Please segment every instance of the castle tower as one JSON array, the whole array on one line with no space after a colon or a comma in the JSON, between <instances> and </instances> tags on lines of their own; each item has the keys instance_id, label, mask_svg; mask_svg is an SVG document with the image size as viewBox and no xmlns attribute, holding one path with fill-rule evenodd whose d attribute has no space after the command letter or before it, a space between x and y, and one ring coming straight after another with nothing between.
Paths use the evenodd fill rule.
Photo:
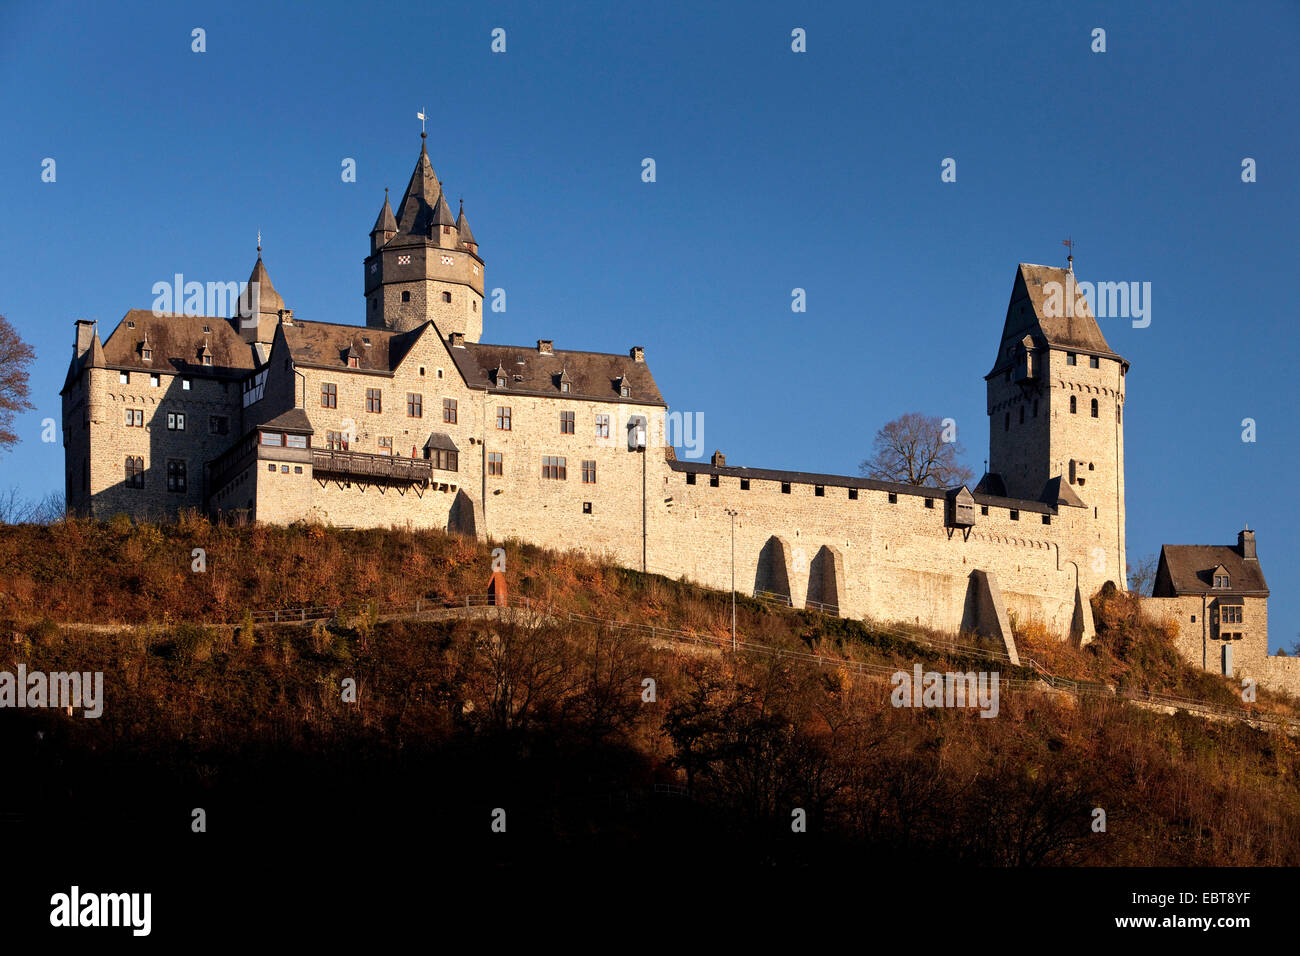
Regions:
<instances>
[{"instance_id":1,"label":"castle tower","mask_svg":"<svg viewBox=\"0 0 1300 956\"><path fill-rule=\"evenodd\" d=\"M235 325L245 342L268 345L273 341L276 327L281 317L287 313L291 315L291 310L287 310L283 299L275 289L262 259L260 239L257 260L251 272L246 288L240 298Z\"/></svg>"},{"instance_id":2,"label":"castle tower","mask_svg":"<svg viewBox=\"0 0 1300 956\"><path fill-rule=\"evenodd\" d=\"M395 216L386 198L371 234L371 252L363 264L367 326L405 331L432 320L443 334L460 333L471 343L481 338L484 280L484 264L463 212L455 219L430 162L422 133L422 150Z\"/></svg>"},{"instance_id":3,"label":"castle tower","mask_svg":"<svg viewBox=\"0 0 1300 956\"><path fill-rule=\"evenodd\" d=\"M1079 522L1077 563L1094 590L1107 580L1126 587L1123 409L1128 362L1110 349L1071 270L1020 263L992 371L986 375L988 413L990 417L989 472L982 483L984 490L1015 498L1083 503L1083 509L1065 509L1066 519Z\"/></svg>"}]
</instances>

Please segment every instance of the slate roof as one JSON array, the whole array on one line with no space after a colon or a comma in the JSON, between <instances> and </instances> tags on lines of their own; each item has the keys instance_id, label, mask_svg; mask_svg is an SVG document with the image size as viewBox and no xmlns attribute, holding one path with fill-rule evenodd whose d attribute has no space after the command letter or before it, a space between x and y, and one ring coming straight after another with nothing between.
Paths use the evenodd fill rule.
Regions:
<instances>
[{"instance_id":1,"label":"slate roof","mask_svg":"<svg viewBox=\"0 0 1300 956\"><path fill-rule=\"evenodd\" d=\"M397 232L397 226L393 211L389 202L388 194L388 190L385 188L385 197L383 206L378 216L371 234L386 232Z\"/></svg>"},{"instance_id":2,"label":"slate roof","mask_svg":"<svg viewBox=\"0 0 1300 956\"><path fill-rule=\"evenodd\" d=\"M448 434L441 432L432 432L424 444L424 448L429 449L452 451L458 452L459 450L457 446Z\"/></svg>"},{"instance_id":3,"label":"slate roof","mask_svg":"<svg viewBox=\"0 0 1300 956\"><path fill-rule=\"evenodd\" d=\"M410 331L400 332L361 326L299 320L295 319L292 325L285 324L281 326L291 357L298 364L330 368L349 369L346 358L350 348L359 359L357 370L390 373L394 370L426 327L428 323Z\"/></svg>"},{"instance_id":4,"label":"slate roof","mask_svg":"<svg viewBox=\"0 0 1300 956\"><path fill-rule=\"evenodd\" d=\"M1191 594L1267 596L1269 592L1258 560L1245 559L1236 545L1163 545L1152 595L1158 597L1170 597ZM1231 588L1225 590L1213 588L1213 572L1220 564L1229 572Z\"/></svg>"},{"instance_id":5,"label":"slate roof","mask_svg":"<svg viewBox=\"0 0 1300 956\"><path fill-rule=\"evenodd\" d=\"M999 348L990 376L1004 370L1013 362L1007 353L1007 345L1019 345L1027 335L1040 347L1050 346L1125 361L1109 347L1087 302L1075 293L1082 306L1065 309L1064 304L1067 276L1073 275L1068 270L1040 265L1019 263L1005 320ZM1069 315L1049 315L1046 306L1048 299L1046 283L1058 283L1062 291L1060 311L1073 312Z\"/></svg>"},{"instance_id":6,"label":"slate roof","mask_svg":"<svg viewBox=\"0 0 1300 956\"><path fill-rule=\"evenodd\" d=\"M286 411L257 427L264 429L313 434L314 430L307 415L303 409L295 407Z\"/></svg>"},{"instance_id":7,"label":"slate roof","mask_svg":"<svg viewBox=\"0 0 1300 956\"><path fill-rule=\"evenodd\" d=\"M452 347L450 351L459 369L470 387L485 388L494 393L557 396L579 399L657 405L666 404L647 365L632 359L631 355L559 350L544 354L527 347L466 342L464 347ZM494 373L501 366L509 372L507 388L496 388ZM570 391L562 394L559 385L562 373L570 383ZM621 398L619 382L624 380L630 389L630 397Z\"/></svg>"},{"instance_id":8,"label":"slate roof","mask_svg":"<svg viewBox=\"0 0 1300 956\"><path fill-rule=\"evenodd\" d=\"M170 314L155 315L149 310L130 310L102 346L103 364L111 368L160 371L166 373L219 378L239 377L256 368L253 349L240 336L228 319ZM147 334L153 361L145 362L138 346ZM212 353L212 366L200 365L200 353L205 344Z\"/></svg>"},{"instance_id":9,"label":"slate roof","mask_svg":"<svg viewBox=\"0 0 1300 956\"><path fill-rule=\"evenodd\" d=\"M715 466L707 462L697 462L670 460L668 464L673 471L792 483L875 490L937 499L955 495L962 485L949 489L927 486L917 486L874 479L847 476L731 466ZM1044 502L1010 498L973 492L972 496L976 503L1042 514L1056 514L1058 509Z\"/></svg>"},{"instance_id":10,"label":"slate roof","mask_svg":"<svg viewBox=\"0 0 1300 956\"><path fill-rule=\"evenodd\" d=\"M246 293L248 297L252 296L251 288L254 283L258 283L258 311L263 314L277 315L279 311L285 308L284 300L274 288L259 251L257 260L248 281L250 291Z\"/></svg>"},{"instance_id":11,"label":"slate roof","mask_svg":"<svg viewBox=\"0 0 1300 956\"><path fill-rule=\"evenodd\" d=\"M455 224L458 232L458 237L461 242L467 243L476 244L476 240L471 230L463 211L463 204L462 204Z\"/></svg>"},{"instance_id":12,"label":"slate roof","mask_svg":"<svg viewBox=\"0 0 1300 956\"><path fill-rule=\"evenodd\" d=\"M402 234L426 237L434 221L436 207L441 194L440 184L427 153L425 141L422 136L421 152L397 211L398 232Z\"/></svg>"}]
</instances>

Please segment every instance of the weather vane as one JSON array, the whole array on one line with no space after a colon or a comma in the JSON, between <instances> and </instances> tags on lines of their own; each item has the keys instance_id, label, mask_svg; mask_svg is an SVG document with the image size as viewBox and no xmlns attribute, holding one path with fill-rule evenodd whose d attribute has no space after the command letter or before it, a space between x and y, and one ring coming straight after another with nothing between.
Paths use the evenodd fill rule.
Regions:
<instances>
[{"instance_id":1,"label":"weather vane","mask_svg":"<svg viewBox=\"0 0 1300 956\"><path fill-rule=\"evenodd\" d=\"M1073 255L1073 250L1074 244L1072 238L1061 241L1067 248L1068 252L1067 257L1067 262L1072 271Z\"/></svg>"},{"instance_id":2,"label":"weather vane","mask_svg":"<svg viewBox=\"0 0 1300 956\"><path fill-rule=\"evenodd\" d=\"M422 129L422 136L425 135L425 125L426 115L422 107L421 111L417 112L417 118L421 119Z\"/></svg>"}]
</instances>

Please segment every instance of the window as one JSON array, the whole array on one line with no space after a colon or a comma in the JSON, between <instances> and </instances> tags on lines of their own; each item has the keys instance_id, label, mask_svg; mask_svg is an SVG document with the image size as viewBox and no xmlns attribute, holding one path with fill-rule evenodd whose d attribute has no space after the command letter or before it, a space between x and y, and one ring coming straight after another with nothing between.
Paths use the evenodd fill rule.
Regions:
<instances>
[{"instance_id":1,"label":"window","mask_svg":"<svg viewBox=\"0 0 1300 956\"><path fill-rule=\"evenodd\" d=\"M560 411L560 434L575 434L575 413L572 411Z\"/></svg>"},{"instance_id":2,"label":"window","mask_svg":"<svg viewBox=\"0 0 1300 956\"><path fill-rule=\"evenodd\" d=\"M981 506L981 515L986 517L989 513L989 509L988 506Z\"/></svg>"},{"instance_id":3,"label":"window","mask_svg":"<svg viewBox=\"0 0 1300 956\"><path fill-rule=\"evenodd\" d=\"M367 388L365 398L365 411L368 413L382 413L382 394L380 389L374 388Z\"/></svg>"},{"instance_id":4,"label":"window","mask_svg":"<svg viewBox=\"0 0 1300 956\"><path fill-rule=\"evenodd\" d=\"M186 462L177 460L167 460L167 491L172 492L178 492L182 493L186 491Z\"/></svg>"},{"instance_id":5,"label":"window","mask_svg":"<svg viewBox=\"0 0 1300 956\"><path fill-rule=\"evenodd\" d=\"M489 452L487 457L488 461L488 476L503 476L503 457L501 452Z\"/></svg>"},{"instance_id":6,"label":"window","mask_svg":"<svg viewBox=\"0 0 1300 956\"><path fill-rule=\"evenodd\" d=\"M127 456L125 460L125 486L129 488L144 488L144 469L143 458L139 456Z\"/></svg>"},{"instance_id":7,"label":"window","mask_svg":"<svg viewBox=\"0 0 1300 956\"><path fill-rule=\"evenodd\" d=\"M592 503L588 501L583 502L582 513L585 514L592 514Z\"/></svg>"},{"instance_id":8,"label":"window","mask_svg":"<svg viewBox=\"0 0 1300 956\"><path fill-rule=\"evenodd\" d=\"M321 406L327 408L337 408L337 385L334 383L322 383L321 390Z\"/></svg>"},{"instance_id":9,"label":"window","mask_svg":"<svg viewBox=\"0 0 1300 956\"><path fill-rule=\"evenodd\" d=\"M213 362L211 354L204 354L201 358L201 364L204 366L212 366Z\"/></svg>"},{"instance_id":10,"label":"window","mask_svg":"<svg viewBox=\"0 0 1300 956\"><path fill-rule=\"evenodd\" d=\"M267 470L272 473L276 472L276 466L273 462L267 465Z\"/></svg>"},{"instance_id":11,"label":"window","mask_svg":"<svg viewBox=\"0 0 1300 956\"><path fill-rule=\"evenodd\" d=\"M477 312L478 304L477 300L473 300L472 303L472 311Z\"/></svg>"},{"instance_id":12,"label":"window","mask_svg":"<svg viewBox=\"0 0 1300 956\"><path fill-rule=\"evenodd\" d=\"M286 437L286 446L290 448L295 448L304 449L308 447L308 436L302 435L288 434Z\"/></svg>"},{"instance_id":13,"label":"window","mask_svg":"<svg viewBox=\"0 0 1300 956\"><path fill-rule=\"evenodd\" d=\"M566 459L563 457L543 456L542 478L546 479L561 480L566 480L567 473L566 464Z\"/></svg>"},{"instance_id":14,"label":"window","mask_svg":"<svg viewBox=\"0 0 1300 956\"><path fill-rule=\"evenodd\" d=\"M159 387L160 383L160 376L156 374L150 374L150 387Z\"/></svg>"},{"instance_id":15,"label":"window","mask_svg":"<svg viewBox=\"0 0 1300 956\"><path fill-rule=\"evenodd\" d=\"M444 370L440 368L436 370L436 377L441 380L444 376Z\"/></svg>"},{"instance_id":16,"label":"window","mask_svg":"<svg viewBox=\"0 0 1300 956\"><path fill-rule=\"evenodd\" d=\"M187 377L182 379L182 390L190 390L191 388L192 380Z\"/></svg>"},{"instance_id":17,"label":"window","mask_svg":"<svg viewBox=\"0 0 1300 956\"><path fill-rule=\"evenodd\" d=\"M225 416L212 415L209 419L209 430L210 434L219 435L224 435L228 433L228 418Z\"/></svg>"},{"instance_id":18,"label":"window","mask_svg":"<svg viewBox=\"0 0 1300 956\"><path fill-rule=\"evenodd\" d=\"M630 387L625 385L620 388L620 393L622 397L630 397Z\"/></svg>"},{"instance_id":19,"label":"window","mask_svg":"<svg viewBox=\"0 0 1300 956\"><path fill-rule=\"evenodd\" d=\"M303 466L294 466L294 474L303 474Z\"/></svg>"},{"instance_id":20,"label":"window","mask_svg":"<svg viewBox=\"0 0 1300 956\"><path fill-rule=\"evenodd\" d=\"M1243 619L1243 607L1240 605L1229 605L1222 608L1222 623L1242 623Z\"/></svg>"},{"instance_id":21,"label":"window","mask_svg":"<svg viewBox=\"0 0 1300 956\"><path fill-rule=\"evenodd\" d=\"M443 399L443 406L444 423L456 424L458 420L458 402L454 399Z\"/></svg>"},{"instance_id":22,"label":"window","mask_svg":"<svg viewBox=\"0 0 1300 956\"><path fill-rule=\"evenodd\" d=\"M284 435L281 433L262 432L260 435L260 444L268 446L282 446L285 444L284 439Z\"/></svg>"},{"instance_id":23,"label":"window","mask_svg":"<svg viewBox=\"0 0 1300 956\"><path fill-rule=\"evenodd\" d=\"M127 372L123 371L119 373L119 384L129 384L129 373Z\"/></svg>"},{"instance_id":24,"label":"window","mask_svg":"<svg viewBox=\"0 0 1300 956\"><path fill-rule=\"evenodd\" d=\"M596 438L610 438L610 416L607 414L597 414L595 418L596 420Z\"/></svg>"},{"instance_id":25,"label":"window","mask_svg":"<svg viewBox=\"0 0 1300 956\"><path fill-rule=\"evenodd\" d=\"M431 449L430 459L434 468L442 470L453 471L458 471L458 453L452 450L438 449Z\"/></svg>"},{"instance_id":26,"label":"window","mask_svg":"<svg viewBox=\"0 0 1300 956\"><path fill-rule=\"evenodd\" d=\"M129 427L143 427L144 422L142 409L125 409L125 424Z\"/></svg>"},{"instance_id":27,"label":"window","mask_svg":"<svg viewBox=\"0 0 1300 956\"><path fill-rule=\"evenodd\" d=\"M1014 509L1009 511L1010 520L1017 521L1019 520L1020 516L1019 510Z\"/></svg>"},{"instance_id":28,"label":"window","mask_svg":"<svg viewBox=\"0 0 1300 956\"><path fill-rule=\"evenodd\" d=\"M820 485L816 485L814 491L815 497L825 497L825 491L824 486Z\"/></svg>"},{"instance_id":29,"label":"window","mask_svg":"<svg viewBox=\"0 0 1300 956\"><path fill-rule=\"evenodd\" d=\"M348 446L346 438L346 433L335 431L327 431L326 436L326 446L327 450L347 450Z\"/></svg>"},{"instance_id":30,"label":"window","mask_svg":"<svg viewBox=\"0 0 1300 956\"><path fill-rule=\"evenodd\" d=\"M1067 351L1066 360L1068 366L1073 366L1077 365L1077 357L1076 353L1068 352Z\"/></svg>"},{"instance_id":31,"label":"window","mask_svg":"<svg viewBox=\"0 0 1300 956\"><path fill-rule=\"evenodd\" d=\"M858 500L858 489L854 488L850 488L848 491L848 496L849 500Z\"/></svg>"},{"instance_id":32,"label":"window","mask_svg":"<svg viewBox=\"0 0 1300 956\"><path fill-rule=\"evenodd\" d=\"M1091 417L1096 418L1099 416L1099 411L1098 400L1094 398L1091 401L1090 411Z\"/></svg>"},{"instance_id":33,"label":"window","mask_svg":"<svg viewBox=\"0 0 1300 956\"><path fill-rule=\"evenodd\" d=\"M1116 419L1117 423L1122 423L1122 407L1117 404L1116 409Z\"/></svg>"},{"instance_id":34,"label":"window","mask_svg":"<svg viewBox=\"0 0 1300 956\"><path fill-rule=\"evenodd\" d=\"M282 464L280 467L280 472L283 474L288 474L290 469L288 464Z\"/></svg>"},{"instance_id":35,"label":"window","mask_svg":"<svg viewBox=\"0 0 1300 956\"><path fill-rule=\"evenodd\" d=\"M720 483L719 477L716 473L710 476L709 483L710 487L719 487Z\"/></svg>"},{"instance_id":36,"label":"window","mask_svg":"<svg viewBox=\"0 0 1300 956\"><path fill-rule=\"evenodd\" d=\"M1075 414L1077 411L1077 396L1070 396L1069 406L1069 410L1071 414Z\"/></svg>"},{"instance_id":37,"label":"window","mask_svg":"<svg viewBox=\"0 0 1300 956\"><path fill-rule=\"evenodd\" d=\"M447 291L443 291L441 294L441 298L442 302L446 303L450 303L452 299L451 293Z\"/></svg>"},{"instance_id":38,"label":"window","mask_svg":"<svg viewBox=\"0 0 1300 956\"><path fill-rule=\"evenodd\" d=\"M185 423L185 413L167 413L167 426L168 430L177 431L184 431L186 426Z\"/></svg>"},{"instance_id":39,"label":"window","mask_svg":"<svg viewBox=\"0 0 1300 956\"><path fill-rule=\"evenodd\" d=\"M786 494L791 494L791 484L788 482L782 482L781 489L781 493Z\"/></svg>"},{"instance_id":40,"label":"window","mask_svg":"<svg viewBox=\"0 0 1300 956\"><path fill-rule=\"evenodd\" d=\"M498 406L496 412L496 428L499 430L511 430L511 408L504 406Z\"/></svg>"},{"instance_id":41,"label":"window","mask_svg":"<svg viewBox=\"0 0 1300 956\"><path fill-rule=\"evenodd\" d=\"M401 301L405 303L410 302L410 291L403 291L401 294Z\"/></svg>"},{"instance_id":42,"label":"window","mask_svg":"<svg viewBox=\"0 0 1300 956\"><path fill-rule=\"evenodd\" d=\"M928 509L933 509L935 506L935 499L926 497L925 502L925 507Z\"/></svg>"},{"instance_id":43,"label":"window","mask_svg":"<svg viewBox=\"0 0 1300 956\"><path fill-rule=\"evenodd\" d=\"M898 496L897 493L888 493L888 503L893 504L897 504L898 500Z\"/></svg>"},{"instance_id":44,"label":"window","mask_svg":"<svg viewBox=\"0 0 1300 956\"><path fill-rule=\"evenodd\" d=\"M1219 589L1225 589L1230 587L1230 580L1228 575L1224 574L1216 574L1214 577L1214 588Z\"/></svg>"},{"instance_id":45,"label":"window","mask_svg":"<svg viewBox=\"0 0 1300 956\"><path fill-rule=\"evenodd\" d=\"M422 395L418 393L407 393L407 411L408 417L418 418L422 418Z\"/></svg>"},{"instance_id":46,"label":"window","mask_svg":"<svg viewBox=\"0 0 1300 956\"><path fill-rule=\"evenodd\" d=\"M596 483L596 462L593 460L584 460L581 467L582 479L582 484L592 484Z\"/></svg>"},{"instance_id":47,"label":"window","mask_svg":"<svg viewBox=\"0 0 1300 956\"><path fill-rule=\"evenodd\" d=\"M696 485L696 474L693 472L688 472L686 475L686 483L689 485Z\"/></svg>"},{"instance_id":48,"label":"window","mask_svg":"<svg viewBox=\"0 0 1300 956\"><path fill-rule=\"evenodd\" d=\"M740 489L746 491L750 490L750 479L746 478L742 478L740 481Z\"/></svg>"},{"instance_id":49,"label":"window","mask_svg":"<svg viewBox=\"0 0 1300 956\"><path fill-rule=\"evenodd\" d=\"M147 362L151 362L152 358L152 349L145 347L141 349L142 360Z\"/></svg>"},{"instance_id":50,"label":"window","mask_svg":"<svg viewBox=\"0 0 1300 956\"><path fill-rule=\"evenodd\" d=\"M391 456L393 453L393 436L379 436L377 440L378 454Z\"/></svg>"},{"instance_id":51,"label":"window","mask_svg":"<svg viewBox=\"0 0 1300 956\"><path fill-rule=\"evenodd\" d=\"M424 377L426 373L425 366L418 366L418 373L420 377Z\"/></svg>"},{"instance_id":52,"label":"window","mask_svg":"<svg viewBox=\"0 0 1300 956\"><path fill-rule=\"evenodd\" d=\"M353 368L359 368L359 356L350 356L348 359L348 367Z\"/></svg>"},{"instance_id":53,"label":"window","mask_svg":"<svg viewBox=\"0 0 1300 956\"><path fill-rule=\"evenodd\" d=\"M1051 516L1047 514L1042 514L1042 524L1047 525L1051 525Z\"/></svg>"},{"instance_id":54,"label":"window","mask_svg":"<svg viewBox=\"0 0 1300 956\"><path fill-rule=\"evenodd\" d=\"M1095 369L1099 368L1099 357L1095 356L1089 356L1089 367Z\"/></svg>"}]
</instances>

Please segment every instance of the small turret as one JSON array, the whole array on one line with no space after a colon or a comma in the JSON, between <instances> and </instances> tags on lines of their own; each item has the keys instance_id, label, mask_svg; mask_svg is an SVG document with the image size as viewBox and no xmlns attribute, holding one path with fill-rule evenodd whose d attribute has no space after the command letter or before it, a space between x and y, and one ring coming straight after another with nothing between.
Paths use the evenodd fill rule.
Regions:
<instances>
[{"instance_id":1,"label":"small turret","mask_svg":"<svg viewBox=\"0 0 1300 956\"><path fill-rule=\"evenodd\" d=\"M389 202L388 191L386 186L384 202L370 235L371 239L371 250L372 254L394 237L397 233L397 225L395 217Z\"/></svg>"},{"instance_id":2,"label":"small turret","mask_svg":"<svg viewBox=\"0 0 1300 956\"><path fill-rule=\"evenodd\" d=\"M459 212L455 224L460 244L469 252L477 254L478 244L471 230L463 210L463 200L461 200Z\"/></svg>"}]
</instances>

